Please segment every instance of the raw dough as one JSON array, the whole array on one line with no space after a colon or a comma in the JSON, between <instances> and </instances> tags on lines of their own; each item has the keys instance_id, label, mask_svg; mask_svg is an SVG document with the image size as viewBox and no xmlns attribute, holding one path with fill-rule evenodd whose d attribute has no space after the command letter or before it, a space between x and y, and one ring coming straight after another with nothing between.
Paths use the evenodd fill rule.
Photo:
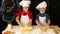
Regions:
<instances>
[{"instance_id":1,"label":"raw dough","mask_svg":"<svg viewBox=\"0 0 60 34\"><path fill-rule=\"evenodd\" d=\"M32 29L32 27L27 26L23 26L25 27L22 27L22 31L31 31Z\"/></svg>"}]
</instances>

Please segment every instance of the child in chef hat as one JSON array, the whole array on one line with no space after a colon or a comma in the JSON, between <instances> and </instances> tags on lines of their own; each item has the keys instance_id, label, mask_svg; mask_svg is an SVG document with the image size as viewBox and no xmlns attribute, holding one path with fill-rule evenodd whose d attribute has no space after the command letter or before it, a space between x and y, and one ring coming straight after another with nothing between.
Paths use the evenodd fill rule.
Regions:
<instances>
[{"instance_id":1,"label":"child in chef hat","mask_svg":"<svg viewBox=\"0 0 60 34\"><path fill-rule=\"evenodd\" d=\"M31 26L32 24L32 20L33 18L32 13L29 9L31 2L30 0L23 0L18 4L23 7L21 8L23 9L19 10L19 12L17 14L16 18L16 22L21 26L27 26L25 25Z\"/></svg>"},{"instance_id":2,"label":"child in chef hat","mask_svg":"<svg viewBox=\"0 0 60 34\"><path fill-rule=\"evenodd\" d=\"M48 27L50 23L50 19L48 14L45 13L47 5L46 1L42 1L44 2L39 3L36 8L38 11L39 9L39 14L36 15L36 23L38 27L42 30L47 30Z\"/></svg>"}]
</instances>

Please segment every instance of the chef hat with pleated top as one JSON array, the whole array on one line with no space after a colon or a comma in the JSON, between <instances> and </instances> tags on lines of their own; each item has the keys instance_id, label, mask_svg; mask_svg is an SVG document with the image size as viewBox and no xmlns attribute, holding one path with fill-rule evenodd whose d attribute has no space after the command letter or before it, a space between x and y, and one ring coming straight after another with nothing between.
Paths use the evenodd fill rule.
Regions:
<instances>
[{"instance_id":1,"label":"chef hat with pleated top","mask_svg":"<svg viewBox=\"0 0 60 34\"><path fill-rule=\"evenodd\" d=\"M31 1L29 0L23 0L18 4L23 7L24 7L28 6L28 8L31 3Z\"/></svg>"},{"instance_id":2,"label":"chef hat with pleated top","mask_svg":"<svg viewBox=\"0 0 60 34\"><path fill-rule=\"evenodd\" d=\"M42 1L44 2L39 3L36 8L36 9L45 8L47 7L47 5L46 1Z\"/></svg>"}]
</instances>

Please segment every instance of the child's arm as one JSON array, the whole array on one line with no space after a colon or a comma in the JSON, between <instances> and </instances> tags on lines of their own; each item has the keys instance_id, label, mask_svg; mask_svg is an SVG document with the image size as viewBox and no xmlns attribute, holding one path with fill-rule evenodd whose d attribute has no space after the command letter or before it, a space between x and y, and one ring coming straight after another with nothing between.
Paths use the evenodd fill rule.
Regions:
<instances>
[{"instance_id":1,"label":"child's arm","mask_svg":"<svg viewBox=\"0 0 60 34\"><path fill-rule=\"evenodd\" d=\"M32 19L29 19L29 23L26 25L32 26Z\"/></svg>"},{"instance_id":2,"label":"child's arm","mask_svg":"<svg viewBox=\"0 0 60 34\"><path fill-rule=\"evenodd\" d=\"M38 20L35 20L36 24L39 26L40 26L40 22L39 24Z\"/></svg>"},{"instance_id":3,"label":"child's arm","mask_svg":"<svg viewBox=\"0 0 60 34\"><path fill-rule=\"evenodd\" d=\"M48 29L50 24L50 20L49 19L46 25L47 26L43 26L47 29Z\"/></svg>"},{"instance_id":4,"label":"child's arm","mask_svg":"<svg viewBox=\"0 0 60 34\"><path fill-rule=\"evenodd\" d=\"M33 17L32 12L29 12L29 23L26 25L32 26L32 21Z\"/></svg>"},{"instance_id":5,"label":"child's arm","mask_svg":"<svg viewBox=\"0 0 60 34\"><path fill-rule=\"evenodd\" d=\"M48 19L48 24L46 25L50 25L51 21L49 20Z\"/></svg>"},{"instance_id":6,"label":"child's arm","mask_svg":"<svg viewBox=\"0 0 60 34\"><path fill-rule=\"evenodd\" d=\"M42 27L42 26L38 20L35 21L38 27Z\"/></svg>"},{"instance_id":7,"label":"child's arm","mask_svg":"<svg viewBox=\"0 0 60 34\"><path fill-rule=\"evenodd\" d=\"M39 27L42 31L43 27L39 22L40 21L36 20L35 21L38 27Z\"/></svg>"},{"instance_id":8,"label":"child's arm","mask_svg":"<svg viewBox=\"0 0 60 34\"><path fill-rule=\"evenodd\" d=\"M51 21L50 22L50 18L48 14L46 15L47 19L47 25L50 25Z\"/></svg>"},{"instance_id":9,"label":"child's arm","mask_svg":"<svg viewBox=\"0 0 60 34\"><path fill-rule=\"evenodd\" d=\"M16 22L20 25L18 26L23 26L23 24L19 21L19 17L17 15L16 20Z\"/></svg>"}]
</instances>

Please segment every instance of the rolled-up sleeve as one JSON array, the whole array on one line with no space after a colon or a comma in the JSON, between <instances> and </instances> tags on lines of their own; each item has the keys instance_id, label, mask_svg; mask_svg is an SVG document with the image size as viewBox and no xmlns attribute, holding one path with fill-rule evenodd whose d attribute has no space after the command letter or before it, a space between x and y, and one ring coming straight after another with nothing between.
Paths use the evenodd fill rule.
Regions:
<instances>
[{"instance_id":1,"label":"rolled-up sleeve","mask_svg":"<svg viewBox=\"0 0 60 34\"><path fill-rule=\"evenodd\" d=\"M32 19L33 19L33 15L32 12L29 12L29 18Z\"/></svg>"},{"instance_id":2,"label":"rolled-up sleeve","mask_svg":"<svg viewBox=\"0 0 60 34\"><path fill-rule=\"evenodd\" d=\"M22 11L20 9L17 14L18 17L21 18L21 15Z\"/></svg>"},{"instance_id":3,"label":"rolled-up sleeve","mask_svg":"<svg viewBox=\"0 0 60 34\"><path fill-rule=\"evenodd\" d=\"M39 15L36 15L36 20L40 19L39 18Z\"/></svg>"},{"instance_id":4,"label":"rolled-up sleeve","mask_svg":"<svg viewBox=\"0 0 60 34\"><path fill-rule=\"evenodd\" d=\"M50 18L48 14L46 14L46 19L47 21L51 19Z\"/></svg>"}]
</instances>

